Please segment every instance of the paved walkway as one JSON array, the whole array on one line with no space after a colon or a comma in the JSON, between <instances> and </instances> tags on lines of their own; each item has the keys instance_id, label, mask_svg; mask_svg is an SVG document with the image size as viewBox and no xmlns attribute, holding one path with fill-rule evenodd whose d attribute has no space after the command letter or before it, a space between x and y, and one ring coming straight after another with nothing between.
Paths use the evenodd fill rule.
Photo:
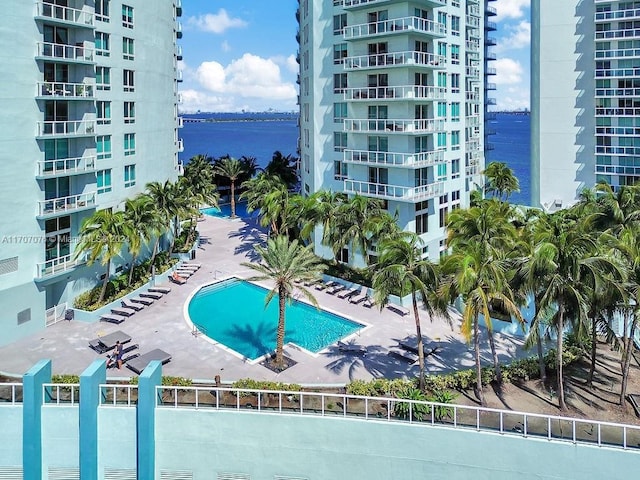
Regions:
<instances>
[{"instance_id":1,"label":"paved walkway","mask_svg":"<svg viewBox=\"0 0 640 480\"><path fill-rule=\"evenodd\" d=\"M247 378L303 383L343 384L353 379L392 378L417 374L417 367L388 355L389 349L397 347L399 341L416 335L413 314L402 316L389 310L368 309L322 292L313 291L321 307L371 326L355 336L353 341L368 348L365 356L342 353L334 345L314 357L290 345L284 351L298 363L279 375L259 365L251 365L201 337L193 336L184 315L184 307L187 297L199 286L223 276L233 275L247 278L252 271L242 266L242 262L255 260L253 245L264 241L264 235L252 220L231 221L207 216L205 221L198 223L201 239L196 261L203 265L185 286L171 285L172 291L160 300L132 316L120 325L98 322L90 324L77 321L62 321L18 342L0 348L0 372L22 374L41 359L52 359L54 373L80 374L92 361L101 357L87 346L90 340L120 329L132 337L132 343L138 343L140 354L159 347L172 355L172 361L163 367L163 374L199 379L210 379L219 374L224 382ZM453 328L440 319L430 321L426 312L421 311L423 331L430 341L427 347L440 346L440 352L427 358L428 372L446 371L473 366L472 351L459 333L459 319L455 320ZM502 361L522 355L522 339L498 334L495 341ZM129 369L109 369L109 375L126 377L134 375ZM490 364L489 343L483 338L483 358Z\"/></svg>"}]
</instances>

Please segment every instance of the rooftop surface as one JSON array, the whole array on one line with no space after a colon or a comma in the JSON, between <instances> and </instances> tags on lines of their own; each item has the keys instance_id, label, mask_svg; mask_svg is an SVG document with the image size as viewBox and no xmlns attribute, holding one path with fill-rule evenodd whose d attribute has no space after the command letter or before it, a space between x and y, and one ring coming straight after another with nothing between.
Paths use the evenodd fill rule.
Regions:
<instances>
[{"instance_id":1,"label":"rooftop surface","mask_svg":"<svg viewBox=\"0 0 640 480\"><path fill-rule=\"evenodd\" d=\"M185 315L185 303L195 290L220 278L232 276L248 279L254 271L242 266L241 262L258 261L252 247L265 241L266 235L253 219L231 220L207 216L198 226L200 238L196 261L203 266L183 285L171 284L171 292L118 325L98 321L91 323L76 321L61 321L35 334L0 348L0 371L9 374L22 375L41 359L51 359L54 373L80 374L91 361L106 357L89 348L89 341L119 330L129 335L141 354L159 348L171 354L172 360L163 367L163 374L198 379L212 379L219 374L223 382L246 378L308 384L344 384L355 379L366 380L379 377L394 378L417 375L418 367L389 355L390 350L397 349L400 341L415 337L415 323L413 313L404 316L388 309L370 308L353 304L324 292L311 289L321 308L370 326L348 339L367 348L366 356L342 352L334 345L314 356L291 345L285 345L285 354L298 363L280 374L241 358L202 335L194 336ZM438 353L426 357L427 372L433 373L473 367L472 347L466 343L459 331L460 318L454 318L452 327L442 319L430 319L425 310L420 311L423 335L428 339L425 350L439 346ZM522 338L496 333L496 346L501 362L514 357L534 354L522 351ZM481 340L482 355L485 364L490 364L491 355L487 338L483 333ZM128 377L136 375L127 368L108 370L109 377ZM157 283L166 283L158 278Z\"/></svg>"}]
</instances>

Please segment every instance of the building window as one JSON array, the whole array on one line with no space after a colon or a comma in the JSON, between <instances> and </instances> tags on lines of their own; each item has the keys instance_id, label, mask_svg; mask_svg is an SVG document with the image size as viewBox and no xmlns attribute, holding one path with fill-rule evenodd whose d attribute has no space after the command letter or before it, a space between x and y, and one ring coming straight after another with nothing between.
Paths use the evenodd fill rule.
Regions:
<instances>
[{"instance_id":1,"label":"building window","mask_svg":"<svg viewBox=\"0 0 640 480\"><path fill-rule=\"evenodd\" d=\"M334 93L342 93L345 91L343 90L347 88L347 74L345 73L342 73L338 74L334 74Z\"/></svg>"},{"instance_id":2,"label":"building window","mask_svg":"<svg viewBox=\"0 0 640 480\"><path fill-rule=\"evenodd\" d=\"M111 154L112 150L111 145L111 136L109 135L96 136L96 149L97 159L99 160L111 158Z\"/></svg>"},{"instance_id":3,"label":"building window","mask_svg":"<svg viewBox=\"0 0 640 480\"><path fill-rule=\"evenodd\" d=\"M345 132L334 132L334 151L339 152L340 152L344 151L347 147L347 133Z\"/></svg>"},{"instance_id":4,"label":"building window","mask_svg":"<svg viewBox=\"0 0 640 480\"><path fill-rule=\"evenodd\" d=\"M451 35L454 36L460 36L460 17L456 16L451 16Z\"/></svg>"},{"instance_id":5,"label":"building window","mask_svg":"<svg viewBox=\"0 0 640 480\"><path fill-rule=\"evenodd\" d=\"M345 103L334 103L334 122L337 123L343 123L345 118L347 118L347 104Z\"/></svg>"},{"instance_id":6,"label":"building window","mask_svg":"<svg viewBox=\"0 0 640 480\"><path fill-rule=\"evenodd\" d=\"M106 67L98 66L96 68L96 86L97 90L110 90L110 68Z\"/></svg>"},{"instance_id":7,"label":"building window","mask_svg":"<svg viewBox=\"0 0 640 480\"><path fill-rule=\"evenodd\" d=\"M127 156L134 155L135 153L135 134L133 133L128 133L124 134L124 155Z\"/></svg>"},{"instance_id":8,"label":"building window","mask_svg":"<svg viewBox=\"0 0 640 480\"><path fill-rule=\"evenodd\" d=\"M107 23L109 22L109 0L95 0L95 20Z\"/></svg>"},{"instance_id":9,"label":"building window","mask_svg":"<svg viewBox=\"0 0 640 480\"><path fill-rule=\"evenodd\" d=\"M451 134L451 144L452 150L459 150L460 148L460 131L452 131Z\"/></svg>"},{"instance_id":10,"label":"building window","mask_svg":"<svg viewBox=\"0 0 640 480\"><path fill-rule=\"evenodd\" d=\"M447 177L447 165L445 164L438 164L437 167L437 181L446 181Z\"/></svg>"},{"instance_id":11,"label":"building window","mask_svg":"<svg viewBox=\"0 0 640 480\"><path fill-rule=\"evenodd\" d=\"M437 116L443 118L447 117L447 106L446 102L438 102L437 105Z\"/></svg>"},{"instance_id":12,"label":"building window","mask_svg":"<svg viewBox=\"0 0 640 480\"><path fill-rule=\"evenodd\" d=\"M134 92L135 90L134 79L134 71L125 69L123 71L123 83L124 91L127 92Z\"/></svg>"},{"instance_id":13,"label":"building window","mask_svg":"<svg viewBox=\"0 0 640 480\"><path fill-rule=\"evenodd\" d=\"M96 55L106 56L110 56L109 49L109 34L103 32L99 32L95 31L95 43Z\"/></svg>"},{"instance_id":14,"label":"building window","mask_svg":"<svg viewBox=\"0 0 640 480\"><path fill-rule=\"evenodd\" d=\"M447 84L447 74L443 72L438 72L437 79L437 86L439 87L446 88Z\"/></svg>"},{"instance_id":15,"label":"building window","mask_svg":"<svg viewBox=\"0 0 640 480\"><path fill-rule=\"evenodd\" d=\"M451 163L452 177L450 178L455 179L460 177L460 159L453 159Z\"/></svg>"},{"instance_id":16,"label":"building window","mask_svg":"<svg viewBox=\"0 0 640 480\"><path fill-rule=\"evenodd\" d=\"M122 4L122 25L127 28L133 28L134 23L133 12L133 7Z\"/></svg>"},{"instance_id":17,"label":"building window","mask_svg":"<svg viewBox=\"0 0 640 480\"><path fill-rule=\"evenodd\" d=\"M459 122L460 120L460 103L458 102L452 102L451 105L451 121L454 122Z\"/></svg>"},{"instance_id":18,"label":"building window","mask_svg":"<svg viewBox=\"0 0 640 480\"><path fill-rule=\"evenodd\" d=\"M348 171L347 164L340 161L334 161L334 179L338 180L342 180L346 179L348 175Z\"/></svg>"},{"instance_id":19,"label":"building window","mask_svg":"<svg viewBox=\"0 0 640 480\"><path fill-rule=\"evenodd\" d=\"M343 31L343 30L347 25L347 15L345 14L341 14L339 15L335 15L333 18L333 31L334 35L342 35Z\"/></svg>"},{"instance_id":20,"label":"building window","mask_svg":"<svg viewBox=\"0 0 640 480\"><path fill-rule=\"evenodd\" d=\"M124 105L124 123L126 124L135 123L135 102L126 102L125 100Z\"/></svg>"},{"instance_id":21,"label":"building window","mask_svg":"<svg viewBox=\"0 0 640 480\"><path fill-rule=\"evenodd\" d=\"M427 213L416 214L415 221L415 231L417 235L423 234L428 232L428 224L429 214Z\"/></svg>"},{"instance_id":22,"label":"building window","mask_svg":"<svg viewBox=\"0 0 640 480\"><path fill-rule=\"evenodd\" d=\"M460 91L460 74L451 74L451 89L452 93L459 93Z\"/></svg>"},{"instance_id":23,"label":"building window","mask_svg":"<svg viewBox=\"0 0 640 480\"><path fill-rule=\"evenodd\" d=\"M135 164L131 164L133 165L125 165L124 168L124 184L125 188L131 187L135 185L136 181Z\"/></svg>"},{"instance_id":24,"label":"building window","mask_svg":"<svg viewBox=\"0 0 640 480\"><path fill-rule=\"evenodd\" d=\"M122 45L123 59L128 60L134 60L134 39L123 37Z\"/></svg>"},{"instance_id":25,"label":"building window","mask_svg":"<svg viewBox=\"0 0 640 480\"><path fill-rule=\"evenodd\" d=\"M334 45L334 64L342 64L347 56L347 43L344 43L340 44Z\"/></svg>"},{"instance_id":26,"label":"building window","mask_svg":"<svg viewBox=\"0 0 640 480\"><path fill-rule=\"evenodd\" d=\"M111 192L112 188L111 179L111 168L106 170L101 170L97 172L97 193L100 194Z\"/></svg>"},{"instance_id":27,"label":"building window","mask_svg":"<svg viewBox=\"0 0 640 480\"><path fill-rule=\"evenodd\" d=\"M96 112L97 124L102 125L111 124L111 109L110 111L111 102L105 101L96 101Z\"/></svg>"},{"instance_id":28,"label":"building window","mask_svg":"<svg viewBox=\"0 0 640 480\"><path fill-rule=\"evenodd\" d=\"M417 187L423 186L431 183L429 177L429 170L430 170L427 166L426 168L422 168L414 170L414 186Z\"/></svg>"},{"instance_id":29,"label":"building window","mask_svg":"<svg viewBox=\"0 0 640 480\"><path fill-rule=\"evenodd\" d=\"M448 213L448 209L447 206L445 206L439 209L439 224L440 228L444 228L446 225Z\"/></svg>"},{"instance_id":30,"label":"building window","mask_svg":"<svg viewBox=\"0 0 640 480\"><path fill-rule=\"evenodd\" d=\"M50 219L45 221L45 260L48 261L67 256L71 254L70 242L71 238L71 216L64 216L58 218Z\"/></svg>"},{"instance_id":31,"label":"building window","mask_svg":"<svg viewBox=\"0 0 640 480\"><path fill-rule=\"evenodd\" d=\"M446 148L447 144L447 137L445 132L441 132L437 134L437 147L440 148Z\"/></svg>"},{"instance_id":32,"label":"building window","mask_svg":"<svg viewBox=\"0 0 640 480\"><path fill-rule=\"evenodd\" d=\"M336 260L341 263L348 263L349 259L349 253L348 248L342 248L337 252L336 256Z\"/></svg>"},{"instance_id":33,"label":"building window","mask_svg":"<svg viewBox=\"0 0 640 480\"><path fill-rule=\"evenodd\" d=\"M454 45L452 44L450 49L451 55L451 64L455 65L459 65L460 61L460 46L458 45Z\"/></svg>"}]
</instances>

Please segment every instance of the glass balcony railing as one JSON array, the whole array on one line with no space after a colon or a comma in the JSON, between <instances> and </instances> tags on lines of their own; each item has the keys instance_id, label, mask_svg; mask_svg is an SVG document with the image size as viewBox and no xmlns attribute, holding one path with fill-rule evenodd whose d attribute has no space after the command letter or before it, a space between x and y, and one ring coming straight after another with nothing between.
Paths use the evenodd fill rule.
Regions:
<instances>
[{"instance_id":1,"label":"glass balcony railing","mask_svg":"<svg viewBox=\"0 0 640 480\"><path fill-rule=\"evenodd\" d=\"M402 86L373 87L353 88L347 88L343 90L345 100L350 100L352 101L373 99L378 100L409 100L413 99L424 100L442 100L446 98L446 88L443 87L408 85Z\"/></svg>"},{"instance_id":2,"label":"glass balcony railing","mask_svg":"<svg viewBox=\"0 0 640 480\"><path fill-rule=\"evenodd\" d=\"M81 27L94 27L94 14L91 12L85 11L41 1L37 1L36 4L37 11L35 16L61 22L67 24L72 24Z\"/></svg>"},{"instance_id":3,"label":"glass balcony railing","mask_svg":"<svg viewBox=\"0 0 640 480\"><path fill-rule=\"evenodd\" d=\"M81 120L79 121L46 121L38 122L38 127L37 136L41 137L70 136L94 136L96 120Z\"/></svg>"},{"instance_id":4,"label":"glass balcony railing","mask_svg":"<svg viewBox=\"0 0 640 480\"><path fill-rule=\"evenodd\" d=\"M64 175L77 175L95 172L95 166L96 156L85 156L87 157L70 158L39 161L37 163L38 167L36 176L43 178Z\"/></svg>"},{"instance_id":5,"label":"glass balcony railing","mask_svg":"<svg viewBox=\"0 0 640 480\"><path fill-rule=\"evenodd\" d=\"M366 69L396 66L421 66L441 69L446 67L447 60L445 56L426 52L412 51L399 52L346 57L344 60L344 69L349 70Z\"/></svg>"},{"instance_id":6,"label":"glass balcony railing","mask_svg":"<svg viewBox=\"0 0 640 480\"><path fill-rule=\"evenodd\" d=\"M184 126L184 118L180 116L177 119L177 127L179 128L183 128Z\"/></svg>"},{"instance_id":7,"label":"glass balcony railing","mask_svg":"<svg viewBox=\"0 0 640 480\"><path fill-rule=\"evenodd\" d=\"M184 146L183 139L179 139L177 143L177 148L178 152L182 153L184 150Z\"/></svg>"},{"instance_id":8,"label":"glass balcony railing","mask_svg":"<svg viewBox=\"0 0 640 480\"><path fill-rule=\"evenodd\" d=\"M346 149L343 154L343 162L356 164L415 168L420 168L443 163L445 162L444 150L438 150L415 153L386 152L363 150L356 150Z\"/></svg>"},{"instance_id":9,"label":"glass balcony railing","mask_svg":"<svg viewBox=\"0 0 640 480\"><path fill-rule=\"evenodd\" d=\"M73 254L68 255L49 260L48 262L37 263L36 278L41 280L65 273L86 262L86 258L82 256L75 259Z\"/></svg>"},{"instance_id":10,"label":"glass balcony railing","mask_svg":"<svg viewBox=\"0 0 640 480\"><path fill-rule=\"evenodd\" d=\"M38 210L37 215L40 217L46 217L72 213L75 211L87 209L91 208L95 208L96 202L96 192L82 194L56 198L40 201L38 203Z\"/></svg>"},{"instance_id":11,"label":"glass balcony railing","mask_svg":"<svg viewBox=\"0 0 640 480\"><path fill-rule=\"evenodd\" d=\"M383 132L406 133L429 133L442 132L445 128L445 124L444 120L430 119L418 119L414 120L410 119L344 119L344 131L356 133Z\"/></svg>"},{"instance_id":12,"label":"glass balcony railing","mask_svg":"<svg viewBox=\"0 0 640 480\"><path fill-rule=\"evenodd\" d=\"M37 56L52 59L62 60L71 62L94 63L94 49L86 47L82 44L76 46L46 42L37 42Z\"/></svg>"},{"instance_id":13,"label":"glass balcony railing","mask_svg":"<svg viewBox=\"0 0 640 480\"><path fill-rule=\"evenodd\" d=\"M357 39L388 34L412 32L410 33L421 33L439 37L447 36L446 25L427 19L415 17L406 17L363 24L348 26L343 29L343 39L348 40Z\"/></svg>"},{"instance_id":14,"label":"glass balcony railing","mask_svg":"<svg viewBox=\"0 0 640 480\"><path fill-rule=\"evenodd\" d=\"M49 82L37 82L37 96L44 97L62 97L65 99L79 99L94 100L94 85L85 83L71 83Z\"/></svg>"},{"instance_id":15,"label":"glass balcony railing","mask_svg":"<svg viewBox=\"0 0 640 480\"><path fill-rule=\"evenodd\" d=\"M349 194L359 194L365 196L390 200L409 202L421 201L434 198L443 194L445 190L445 182L438 182L416 187L410 187L384 184L346 179L344 182L343 192Z\"/></svg>"}]
</instances>

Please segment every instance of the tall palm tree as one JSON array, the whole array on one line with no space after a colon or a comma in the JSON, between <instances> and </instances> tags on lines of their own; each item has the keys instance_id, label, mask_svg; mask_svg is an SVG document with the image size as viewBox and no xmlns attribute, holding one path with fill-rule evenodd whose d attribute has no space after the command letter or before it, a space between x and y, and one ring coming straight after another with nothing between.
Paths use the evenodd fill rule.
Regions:
<instances>
[{"instance_id":1,"label":"tall palm tree","mask_svg":"<svg viewBox=\"0 0 640 480\"><path fill-rule=\"evenodd\" d=\"M310 237L313 230L318 226L322 228L322 244L326 246L331 246L331 239L335 237L334 231L338 222L340 207L348 201L348 197L344 193L327 190L319 190L308 197L308 203L306 215L306 223L303 227L302 231L302 235L306 237Z\"/></svg>"},{"instance_id":2,"label":"tall palm tree","mask_svg":"<svg viewBox=\"0 0 640 480\"><path fill-rule=\"evenodd\" d=\"M288 189L292 189L298 184L297 163L298 159L289 155L285 156L279 151L275 151L273 154L272 159L264 169L264 172L269 175L274 175L279 177L284 182Z\"/></svg>"},{"instance_id":3,"label":"tall palm tree","mask_svg":"<svg viewBox=\"0 0 640 480\"><path fill-rule=\"evenodd\" d=\"M110 209L98 210L83 222L79 233L80 239L76 247L74 257L77 258L84 254L88 254L87 261L89 266L99 259L101 263L105 268L105 273L103 283L98 302L102 302L105 296L110 274L111 261L121 253L124 243L124 238L129 236L125 225L123 212L114 212Z\"/></svg>"},{"instance_id":4,"label":"tall palm tree","mask_svg":"<svg viewBox=\"0 0 640 480\"><path fill-rule=\"evenodd\" d=\"M274 238L269 238L265 247L256 246L255 250L261 257L261 263L243 263L242 265L254 270L259 273L248 280L253 281L271 280L275 285L265 298L265 308L276 295L279 302L279 311L276 341L276 354L275 365L281 369L284 365L283 350L285 335L285 310L286 302L290 301L295 287L314 305L318 306L315 297L301 284L296 286L293 282L301 282L319 279L325 267L314 254L312 245L306 246L299 244L297 240L290 242L286 236L280 235Z\"/></svg>"},{"instance_id":5,"label":"tall palm tree","mask_svg":"<svg viewBox=\"0 0 640 480\"><path fill-rule=\"evenodd\" d=\"M151 182L146 185L147 194L151 197L154 203L157 214L163 225L164 230L161 234L169 232L173 233L169 250L171 254L176 239L179 233L180 224L179 217L188 210L188 204L181 187L178 182L171 182L168 180L163 183L157 182ZM154 248L156 252L160 237L158 236Z\"/></svg>"},{"instance_id":6,"label":"tall palm tree","mask_svg":"<svg viewBox=\"0 0 640 480\"><path fill-rule=\"evenodd\" d=\"M498 162L490 162L482 173L485 177L487 181L485 188L485 193L494 194L500 199L508 200L508 199L512 193L520 191L519 182L512 169L507 166L506 163Z\"/></svg>"},{"instance_id":7,"label":"tall palm tree","mask_svg":"<svg viewBox=\"0 0 640 480\"><path fill-rule=\"evenodd\" d=\"M150 240L154 222L154 211L152 199L147 194L142 194L130 199L126 199L123 220L126 227L127 240L129 251L132 256L131 265L129 272L128 285L131 285L132 281L134 268L143 246Z\"/></svg>"},{"instance_id":8,"label":"tall palm tree","mask_svg":"<svg viewBox=\"0 0 640 480\"><path fill-rule=\"evenodd\" d=\"M231 219L236 218L235 207L235 185L236 181L244 172L243 164L235 158L229 157L221 160L215 167L215 173L229 179L231 188L230 192L231 212Z\"/></svg>"},{"instance_id":9,"label":"tall palm tree","mask_svg":"<svg viewBox=\"0 0 640 480\"><path fill-rule=\"evenodd\" d=\"M425 385L425 363L423 347L423 340L418 305L419 296L432 321L434 310L429 299L437 292L439 280L438 267L427 259L423 259L422 247L423 243L419 236L411 232L403 232L396 238L382 241L378 247L380 253L378 261L374 268L372 284L374 291L374 299L381 309L388 304L390 295L397 294L402 296L410 292L411 296L416 330L419 361L419 388L424 391Z\"/></svg>"}]
</instances>

